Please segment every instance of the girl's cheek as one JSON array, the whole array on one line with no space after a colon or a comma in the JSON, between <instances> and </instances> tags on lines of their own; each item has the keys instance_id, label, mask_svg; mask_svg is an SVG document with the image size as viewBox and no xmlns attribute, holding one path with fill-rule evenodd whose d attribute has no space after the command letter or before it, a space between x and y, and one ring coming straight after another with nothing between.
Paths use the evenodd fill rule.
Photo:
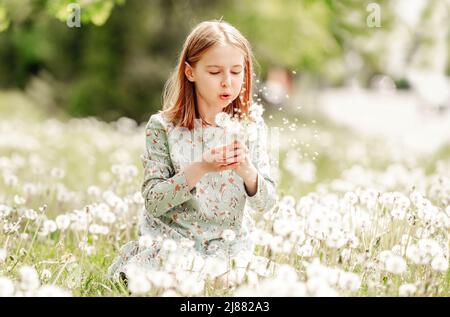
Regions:
<instances>
[{"instance_id":1,"label":"girl's cheek","mask_svg":"<svg viewBox=\"0 0 450 317\"><path fill-rule=\"evenodd\" d=\"M207 81L207 84L209 88L214 88L214 89L218 87L221 88L221 81L216 77L218 76L210 76Z\"/></svg>"},{"instance_id":2,"label":"girl's cheek","mask_svg":"<svg viewBox=\"0 0 450 317\"><path fill-rule=\"evenodd\" d=\"M211 94L211 93L219 88L221 88L220 81L217 80L217 78L208 78L204 81L203 86L204 90L208 93Z\"/></svg>"},{"instance_id":3,"label":"girl's cheek","mask_svg":"<svg viewBox=\"0 0 450 317\"><path fill-rule=\"evenodd\" d=\"M233 88L238 91L240 91L243 85L243 80L236 80L233 84Z\"/></svg>"}]
</instances>

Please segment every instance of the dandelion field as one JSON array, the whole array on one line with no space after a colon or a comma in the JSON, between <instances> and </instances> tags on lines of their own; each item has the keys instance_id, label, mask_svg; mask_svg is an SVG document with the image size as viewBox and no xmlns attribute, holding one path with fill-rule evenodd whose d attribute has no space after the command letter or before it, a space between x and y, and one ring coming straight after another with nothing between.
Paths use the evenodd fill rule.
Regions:
<instances>
[{"instance_id":1,"label":"dandelion field","mask_svg":"<svg viewBox=\"0 0 450 317\"><path fill-rule=\"evenodd\" d=\"M328 122L320 117L300 117L307 125L295 129L283 128L278 176L279 203L274 209L261 215L253 214L257 229L255 233L257 258L245 267L239 267L239 258L226 263L214 260L205 260L191 252L189 243L174 246L168 243L160 269L147 273L136 270L127 285L107 280L106 271L122 245L137 238L138 213L144 207L140 189L143 170L139 158L144 148L144 126L125 118L108 124L93 118L82 119L52 118L21 93L0 93L0 296L331 296L449 296L450 150L448 145L432 155L423 156L380 140L369 140ZM286 125L281 115L275 111L271 119L266 119L268 125ZM218 276L218 267L228 267L228 275ZM193 268L202 268L208 273L202 279ZM142 239L138 241L144 245L149 242Z\"/></svg>"}]
</instances>

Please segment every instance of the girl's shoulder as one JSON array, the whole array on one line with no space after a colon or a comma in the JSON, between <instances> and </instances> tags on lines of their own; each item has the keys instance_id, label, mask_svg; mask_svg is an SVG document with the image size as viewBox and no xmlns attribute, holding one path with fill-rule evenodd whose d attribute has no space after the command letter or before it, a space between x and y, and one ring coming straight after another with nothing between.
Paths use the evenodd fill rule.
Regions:
<instances>
[{"instance_id":1,"label":"girl's shoulder","mask_svg":"<svg viewBox=\"0 0 450 317\"><path fill-rule=\"evenodd\" d=\"M161 129L167 132L168 129L172 128L173 124L167 120L161 110L151 116L146 126L146 130L150 130L153 129L157 130L161 130Z\"/></svg>"}]
</instances>

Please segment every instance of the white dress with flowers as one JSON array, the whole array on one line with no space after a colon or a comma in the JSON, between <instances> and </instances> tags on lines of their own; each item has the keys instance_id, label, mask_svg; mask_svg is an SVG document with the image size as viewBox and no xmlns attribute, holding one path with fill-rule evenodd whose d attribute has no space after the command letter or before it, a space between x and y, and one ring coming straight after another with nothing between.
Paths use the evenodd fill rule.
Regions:
<instances>
[{"instance_id":1,"label":"white dress with flowers","mask_svg":"<svg viewBox=\"0 0 450 317\"><path fill-rule=\"evenodd\" d=\"M247 258L253 254L252 232L255 226L250 213L270 210L276 203L275 183L271 175L267 147L267 127L261 117L249 126L248 131L253 129L253 133L245 140L253 163L258 171L257 192L252 197L247 194L242 178L231 170L205 174L193 189L189 191L185 175L181 170L206 150L229 143L230 139L226 127L201 127L197 125L193 130L176 127L163 118L162 112L151 116L146 128L146 151L141 157L144 169L144 178L142 186L145 208L141 213L139 221L139 237L146 237L137 241L132 241L123 246L118 256L108 270L109 277L116 280L121 272L125 272L130 263L145 269L156 269L161 263L159 258L163 244L168 240L185 243L190 242L193 249L203 257L223 255L228 256L242 255ZM223 230L232 230L236 237L230 241L223 238Z\"/></svg>"}]
</instances>

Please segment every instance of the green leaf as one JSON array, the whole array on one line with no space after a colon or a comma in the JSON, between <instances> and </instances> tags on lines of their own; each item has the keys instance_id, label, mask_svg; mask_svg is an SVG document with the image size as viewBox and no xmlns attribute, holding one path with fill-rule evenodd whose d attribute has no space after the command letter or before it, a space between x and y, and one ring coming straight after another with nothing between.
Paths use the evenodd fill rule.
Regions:
<instances>
[{"instance_id":1,"label":"green leaf","mask_svg":"<svg viewBox=\"0 0 450 317\"><path fill-rule=\"evenodd\" d=\"M2 32L6 30L9 26L10 22L8 18L6 10L4 6L0 6L0 32Z\"/></svg>"},{"instance_id":2,"label":"green leaf","mask_svg":"<svg viewBox=\"0 0 450 317\"><path fill-rule=\"evenodd\" d=\"M110 15L114 6L114 5L113 1L102 1L104 2L94 4L90 7L89 8L89 12L91 20L94 25L100 26L104 24L106 22Z\"/></svg>"}]
</instances>

